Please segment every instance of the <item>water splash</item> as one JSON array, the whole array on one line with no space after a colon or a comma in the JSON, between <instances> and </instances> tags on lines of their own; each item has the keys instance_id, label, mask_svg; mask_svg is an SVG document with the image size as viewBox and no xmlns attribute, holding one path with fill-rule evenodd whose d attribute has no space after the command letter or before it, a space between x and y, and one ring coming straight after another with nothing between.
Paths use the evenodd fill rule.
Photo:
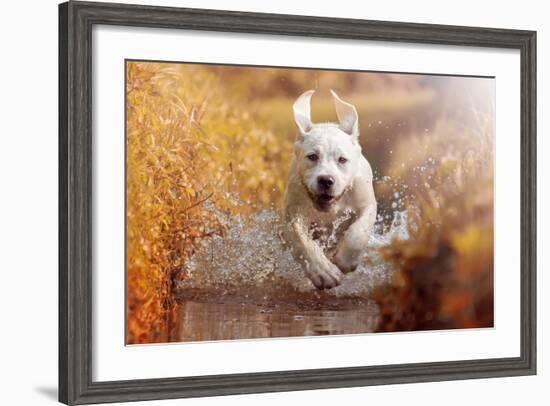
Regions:
<instances>
[{"instance_id":1,"label":"water splash","mask_svg":"<svg viewBox=\"0 0 550 406\"><path fill-rule=\"evenodd\" d=\"M186 263L185 268L188 277L178 283L180 300L209 301L229 303L248 303L271 306L297 306L303 308L331 308L340 309L371 301L369 297L374 287L389 282L392 275L392 269L379 253L379 249L390 244L393 238L408 239L407 211L395 211L390 228L385 226L380 222L376 223L368 244L365 256L360 266L353 272L345 275L341 285L330 290L319 291L313 286L280 238L281 220L276 210L262 209L251 215L228 215L218 210L211 204L205 208L215 215L227 230L223 236L215 236L203 241ZM341 218L339 222L345 222L348 218ZM329 236L327 243L333 243Z\"/></svg>"}]
</instances>

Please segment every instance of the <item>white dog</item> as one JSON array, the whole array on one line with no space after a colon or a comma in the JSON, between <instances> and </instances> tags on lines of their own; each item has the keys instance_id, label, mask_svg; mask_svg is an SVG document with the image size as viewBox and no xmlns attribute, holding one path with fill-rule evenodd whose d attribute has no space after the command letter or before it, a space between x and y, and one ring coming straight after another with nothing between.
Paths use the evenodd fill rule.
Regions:
<instances>
[{"instance_id":1,"label":"white dog","mask_svg":"<svg viewBox=\"0 0 550 406\"><path fill-rule=\"evenodd\" d=\"M340 284L343 274L355 270L364 254L376 217L377 206L372 183L372 170L369 163L362 154L359 139L358 115L354 106L343 101L332 91L339 123L311 123L310 100L314 91L310 90L301 95L293 106L295 120L298 128L286 191L284 213L285 225L282 236L314 285L319 289L329 289Z\"/></svg>"}]
</instances>

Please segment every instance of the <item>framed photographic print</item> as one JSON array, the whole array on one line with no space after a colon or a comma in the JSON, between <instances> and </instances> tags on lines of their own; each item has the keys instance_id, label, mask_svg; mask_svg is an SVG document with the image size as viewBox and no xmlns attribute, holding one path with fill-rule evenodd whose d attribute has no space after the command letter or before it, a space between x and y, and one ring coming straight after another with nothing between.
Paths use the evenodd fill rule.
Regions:
<instances>
[{"instance_id":1,"label":"framed photographic print","mask_svg":"<svg viewBox=\"0 0 550 406\"><path fill-rule=\"evenodd\" d=\"M68 1L59 7L59 228L60 248L59 399L66 404L111 402L536 374L536 79L535 32L526 31Z\"/></svg>"}]
</instances>

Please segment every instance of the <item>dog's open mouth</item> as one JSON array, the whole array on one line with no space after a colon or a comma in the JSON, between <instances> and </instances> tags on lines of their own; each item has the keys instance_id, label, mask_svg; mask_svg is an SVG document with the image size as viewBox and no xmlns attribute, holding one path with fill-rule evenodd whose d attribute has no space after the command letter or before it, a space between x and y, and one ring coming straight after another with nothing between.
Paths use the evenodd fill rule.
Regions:
<instances>
[{"instance_id":1,"label":"dog's open mouth","mask_svg":"<svg viewBox=\"0 0 550 406\"><path fill-rule=\"evenodd\" d=\"M320 201L318 202L329 204L336 200L336 197L328 194L320 194L322 195L318 195L317 198Z\"/></svg>"},{"instance_id":2,"label":"dog's open mouth","mask_svg":"<svg viewBox=\"0 0 550 406\"><path fill-rule=\"evenodd\" d=\"M321 195L316 195L313 200L318 209L324 211L329 209L333 203L337 200L337 196L335 196L328 194L319 194Z\"/></svg>"},{"instance_id":3,"label":"dog's open mouth","mask_svg":"<svg viewBox=\"0 0 550 406\"><path fill-rule=\"evenodd\" d=\"M343 195L345 191L338 195L334 195L327 193L322 193L318 194L313 192L308 188L307 188L304 183L304 187L313 203L316 209L320 211L329 211L333 204Z\"/></svg>"}]
</instances>

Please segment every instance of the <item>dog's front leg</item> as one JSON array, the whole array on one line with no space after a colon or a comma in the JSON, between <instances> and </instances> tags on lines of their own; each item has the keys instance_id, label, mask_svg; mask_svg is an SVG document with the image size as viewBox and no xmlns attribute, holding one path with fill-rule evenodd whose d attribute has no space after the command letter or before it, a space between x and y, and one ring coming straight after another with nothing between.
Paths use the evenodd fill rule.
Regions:
<instances>
[{"instance_id":1,"label":"dog's front leg","mask_svg":"<svg viewBox=\"0 0 550 406\"><path fill-rule=\"evenodd\" d=\"M283 237L291 248L294 257L302 266L305 271L307 276L318 289L328 289L340 285L343 275L336 265L330 262L319 245L312 239L302 221L298 219L294 219L286 227L283 233Z\"/></svg>"},{"instance_id":2,"label":"dog's front leg","mask_svg":"<svg viewBox=\"0 0 550 406\"><path fill-rule=\"evenodd\" d=\"M338 246L333 260L340 270L345 273L351 272L355 270L359 264L366 250L367 244L371 234L374 223L376 219L376 205L374 204L367 207L356 221L350 225L344 234L342 240Z\"/></svg>"}]
</instances>

